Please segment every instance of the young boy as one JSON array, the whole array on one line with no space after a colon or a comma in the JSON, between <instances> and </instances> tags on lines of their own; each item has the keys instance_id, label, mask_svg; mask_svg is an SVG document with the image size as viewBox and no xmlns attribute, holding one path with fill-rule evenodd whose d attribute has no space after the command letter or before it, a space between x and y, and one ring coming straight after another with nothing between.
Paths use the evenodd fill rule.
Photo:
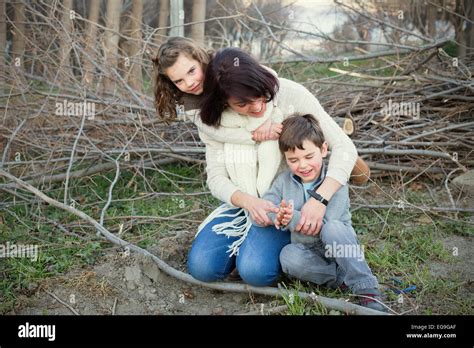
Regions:
<instances>
[{"instance_id":1,"label":"young boy","mask_svg":"<svg viewBox=\"0 0 474 348\"><path fill-rule=\"evenodd\" d=\"M286 159L289 169L280 174L274 181L271 188L262 197L280 207L280 212L268 214L277 228L288 229L291 233L291 243L285 246L280 253L280 261L284 273L299 279L334 288L349 288L355 294L359 295L360 305L381 311L386 311L385 307L379 303L381 297L378 287L378 282L364 258L362 248L359 244L354 230L351 224L351 218L348 185L341 187L333 196L327 205L322 228L316 236L304 235L295 231L296 226L300 218L300 209L325 178L327 169L322 159L327 155L328 147L317 120L311 115L288 117L283 123L283 129L279 139L279 146Z\"/></svg>"}]
</instances>

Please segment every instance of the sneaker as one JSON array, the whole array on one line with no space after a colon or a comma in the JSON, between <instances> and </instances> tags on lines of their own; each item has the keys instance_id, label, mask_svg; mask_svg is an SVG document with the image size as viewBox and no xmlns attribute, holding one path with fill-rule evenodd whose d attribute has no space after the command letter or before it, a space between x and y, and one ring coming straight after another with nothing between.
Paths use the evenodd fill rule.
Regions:
<instances>
[{"instance_id":1,"label":"sneaker","mask_svg":"<svg viewBox=\"0 0 474 348\"><path fill-rule=\"evenodd\" d=\"M339 289L343 292L347 292L351 289L343 282L339 287Z\"/></svg>"},{"instance_id":2,"label":"sneaker","mask_svg":"<svg viewBox=\"0 0 474 348\"><path fill-rule=\"evenodd\" d=\"M227 280L233 282L237 281L241 281L242 279L236 267L235 267L228 276Z\"/></svg>"},{"instance_id":3,"label":"sneaker","mask_svg":"<svg viewBox=\"0 0 474 348\"><path fill-rule=\"evenodd\" d=\"M354 293L358 294L356 295L361 295L359 298L359 304L364 307L365 307L382 312L388 312L387 307L381 304L382 297L381 294L378 289L374 288L369 288L371 289L361 289Z\"/></svg>"}]
</instances>

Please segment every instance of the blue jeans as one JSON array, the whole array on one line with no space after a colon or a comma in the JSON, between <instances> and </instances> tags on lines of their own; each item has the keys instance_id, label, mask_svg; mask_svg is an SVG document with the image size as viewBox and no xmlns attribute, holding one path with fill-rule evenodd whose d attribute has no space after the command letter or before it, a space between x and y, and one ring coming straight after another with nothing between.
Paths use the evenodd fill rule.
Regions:
<instances>
[{"instance_id":1,"label":"blue jeans","mask_svg":"<svg viewBox=\"0 0 474 348\"><path fill-rule=\"evenodd\" d=\"M239 237L228 237L224 235L219 235L212 231L212 226L233 219L228 217L218 217L207 224L195 238L188 256L188 271L194 278L204 282L211 282L225 279L235 266L238 270L240 275L245 283L255 286L268 286L274 284L281 274L281 267L279 259L280 252L284 246L290 243L290 232L278 230L273 226L261 227L252 225L245 240L241 245L237 256L229 257L229 246ZM234 213L236 210L229 211Z\"/></svg>"}]
</instances>

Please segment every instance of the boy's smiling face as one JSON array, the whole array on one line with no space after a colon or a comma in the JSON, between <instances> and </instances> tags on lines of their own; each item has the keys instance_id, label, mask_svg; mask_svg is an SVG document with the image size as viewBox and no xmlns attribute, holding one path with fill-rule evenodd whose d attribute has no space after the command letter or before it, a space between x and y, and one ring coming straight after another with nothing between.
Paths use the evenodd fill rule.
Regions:
<instances>
[{"instance_id":1,"label":"boy's smiling face","mask_svg":"<svg viewBox=\"0 0 474 348\"><path fill-rule=\"evenodd\" d=\"M289 150L284 153L285 155L286 161L292 173L301 178L302 182L306 183L314 181L319 177L323 161L327 154L328 145L325 141L320 149L314 143L308 140L304 140L302 144L304 150L295 147L294 151Z\"/></svg>"}]
</instances>

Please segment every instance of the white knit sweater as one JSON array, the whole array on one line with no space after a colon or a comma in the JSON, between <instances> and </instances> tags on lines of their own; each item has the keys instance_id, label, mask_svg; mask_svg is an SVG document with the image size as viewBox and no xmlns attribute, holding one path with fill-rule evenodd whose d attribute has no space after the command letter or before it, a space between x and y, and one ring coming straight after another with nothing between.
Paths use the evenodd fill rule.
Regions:
<instances>
[{"instance_id":1,"label":"white knit sweater","mask_svg":"<svg viewBox=\"0 0 474 348\"><path fill-rule=\"evenodd\" d=\"M318 119L325 138L331 151L328 168L327 177L331 177L344 186L349 178L357 157L357 152L355 146L349 138L336 123L324 110L316 98L303 86L290 80L279 78L280 88L275 100L269 103L277 104L278 108L267 107L268 112L272 113L279 108L282 113L284 119L295 113L304 114L312 114ZM255 122L251 122L238 128L233 128L220 127L216 129L195 121L198 127L200 138L206 144L207 183L212 195L231 206L231 196L240 188L231 180L225 164L221 159L225 143L237 143L240 138L242 144L258 146L251 138L249 131L256 129L266 119L273 116L266 113L259 124ZM229 113L233 114L236 120L241 120L242 116L228 109Z\"/></svg>"}]
</instances>

